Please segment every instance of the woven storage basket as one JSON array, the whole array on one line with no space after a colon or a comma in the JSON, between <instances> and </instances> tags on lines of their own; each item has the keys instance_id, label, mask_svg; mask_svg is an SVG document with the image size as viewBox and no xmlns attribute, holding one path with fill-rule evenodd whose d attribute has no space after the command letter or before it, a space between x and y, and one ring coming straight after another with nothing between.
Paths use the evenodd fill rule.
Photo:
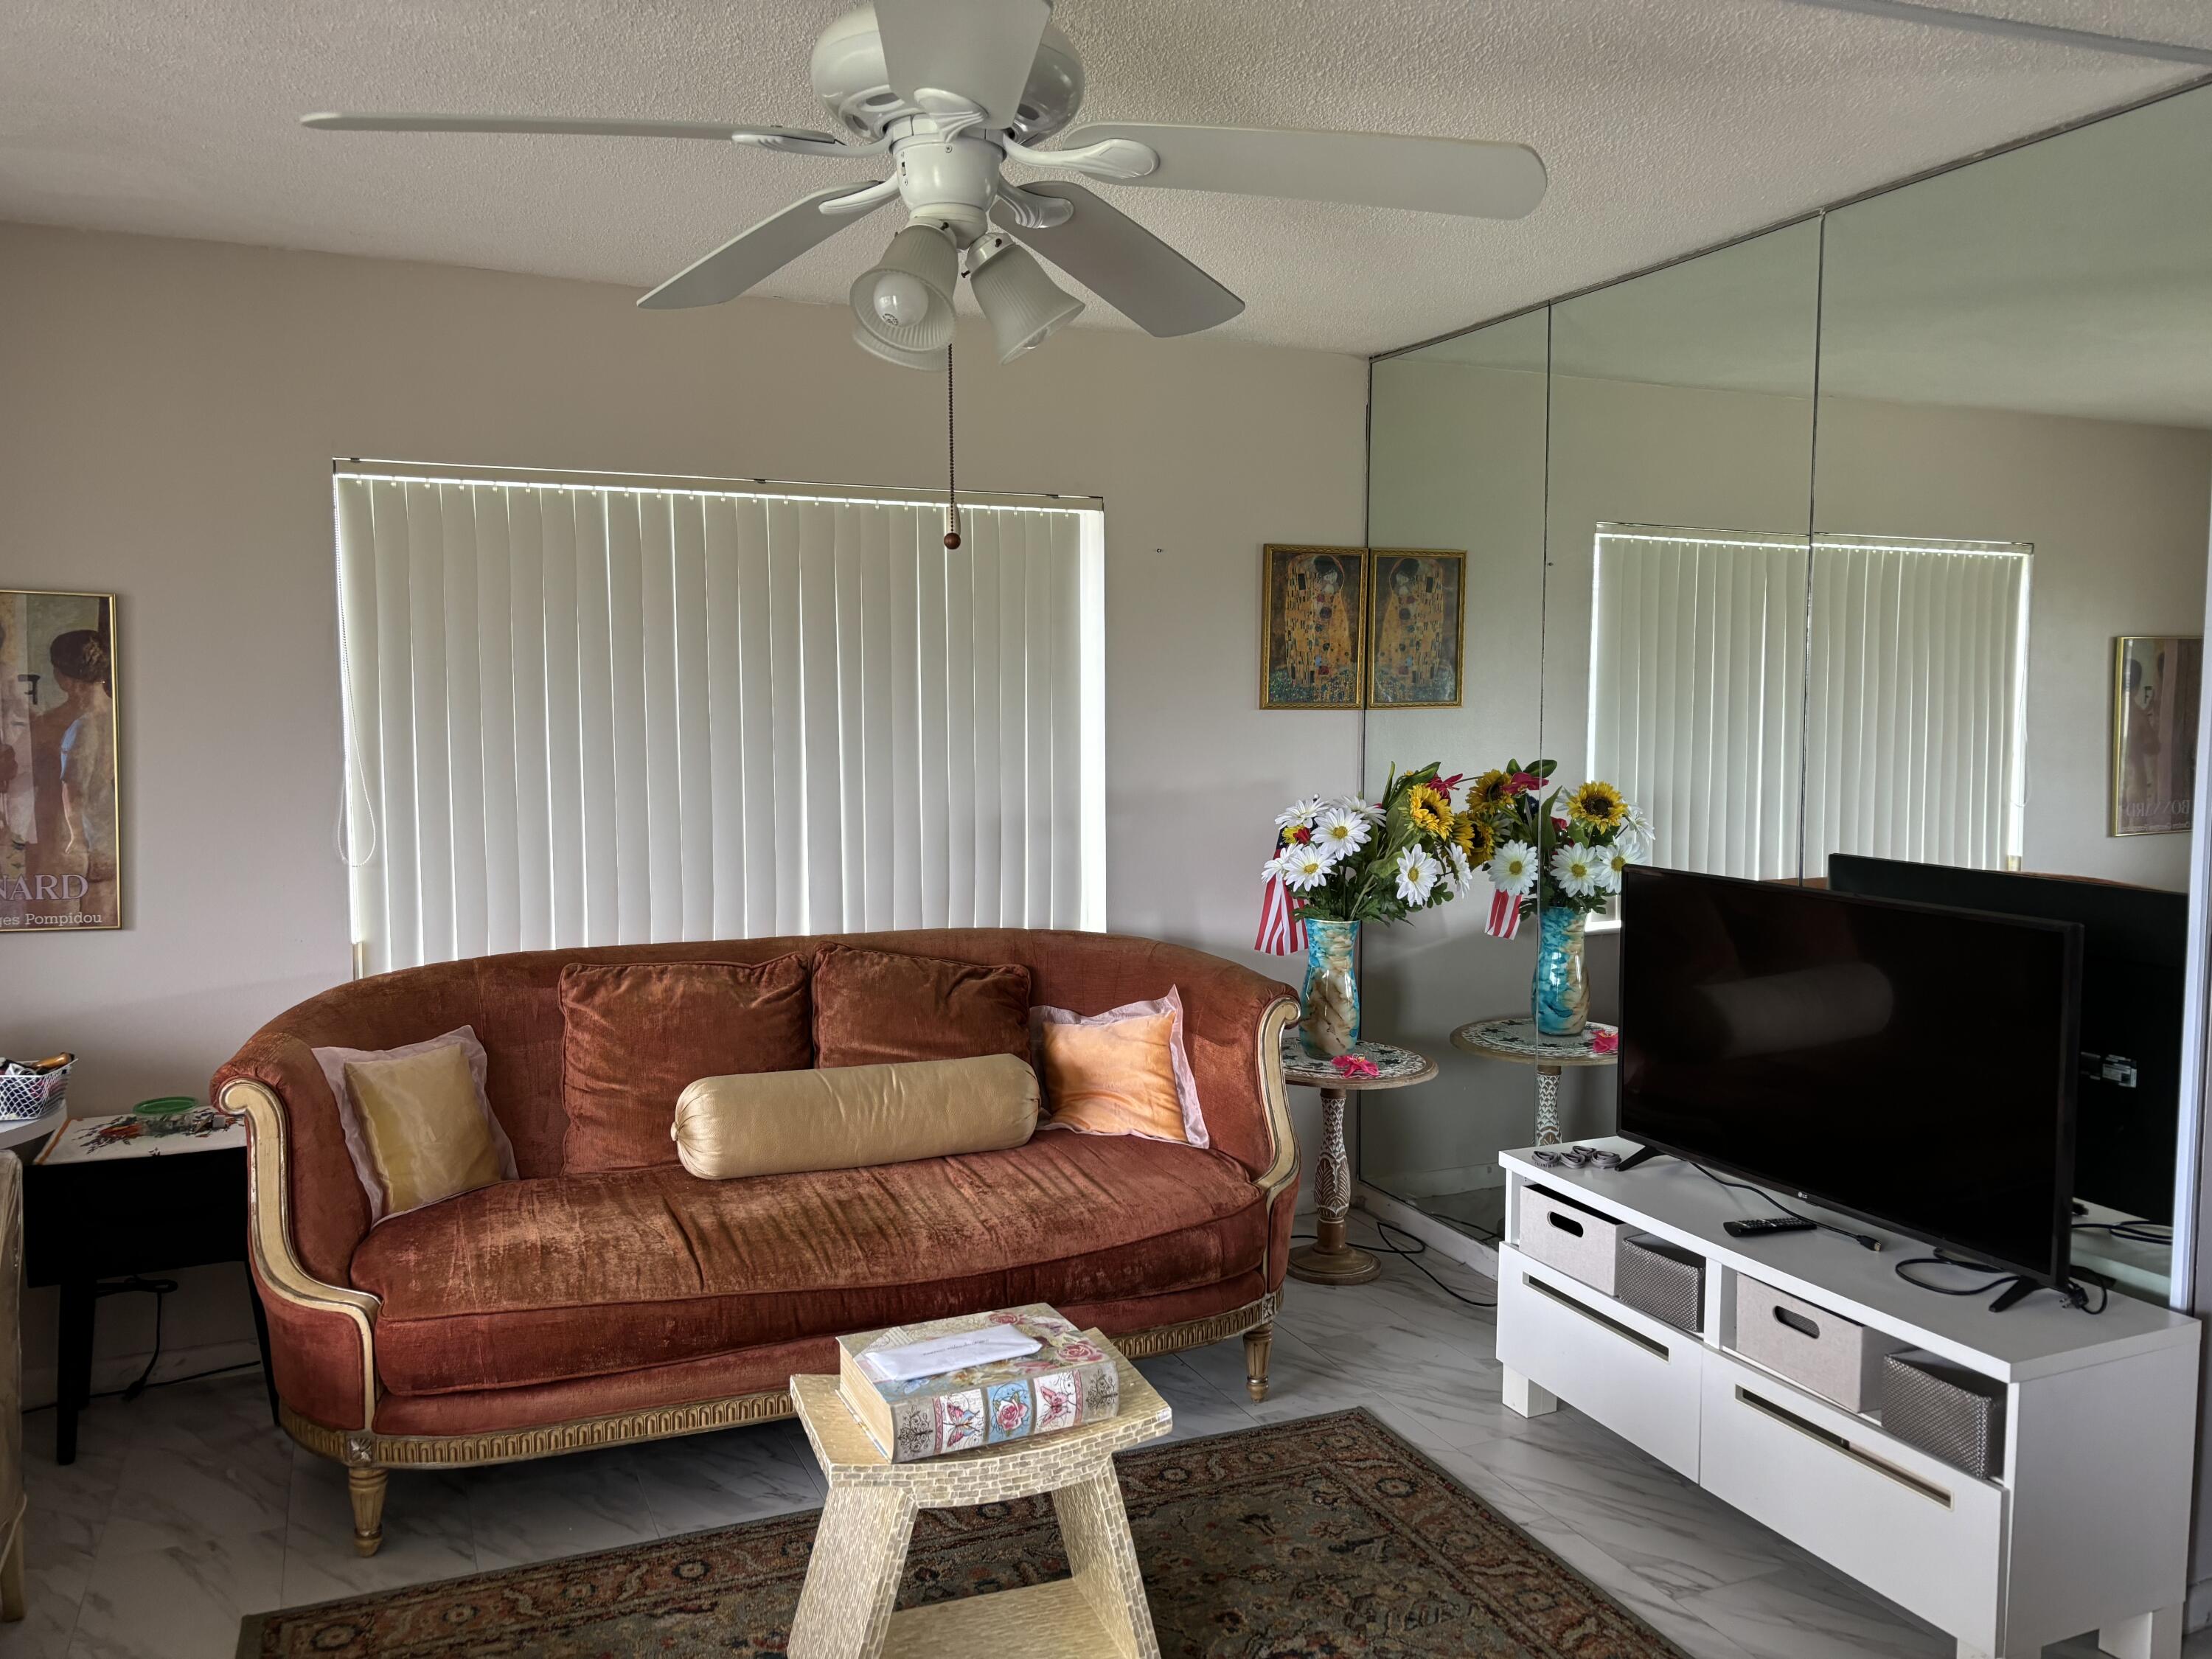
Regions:
<instances>
[{"instance_id":1,"label":"woven storage basket","mask_svg":"<svg viewBox=\"0 0 2212 1659\"><path fill-rule=\"evenodd\" d=\"M0 1060L0 1123L32 1122L64 1106L68 1078L75 1062L72 1057L53 1070L40 1073L18 1068L14 1063Z\"/></svg>"}]
</instances>

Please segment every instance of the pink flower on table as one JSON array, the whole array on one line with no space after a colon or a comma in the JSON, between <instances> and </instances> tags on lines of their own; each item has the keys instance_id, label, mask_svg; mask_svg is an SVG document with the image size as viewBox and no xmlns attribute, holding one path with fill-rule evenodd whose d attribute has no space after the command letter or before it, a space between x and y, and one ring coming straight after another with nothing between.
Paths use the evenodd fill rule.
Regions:
<instances>
[{"instance_id":1,"label":"pink flower on table","mask_svg":"<svg viewBox=\"0 0 2212 1659\"><path fill-rule=\"evenodd\" d=\"M1534 774L1525 771L1511 774L1506 781L1506 792L1509 797L1515 796L1536 789L1541 781Z\"/></svg>"},{"instance_id":2,"label":"pink flower on table","mask_svg":"<svg viewBox=\"0 0 2212 1659\"><path fill-rule=\"evenodd\" d=\"M1372 1079L1379 1076L1379 1065L1371 1059L1349 1054L1336 1055L1332 1063L1334 1070L1340 1076Z\"/></svg>"},{"instance_id":3,"label":"pink flower on table","mask_svg":"<svg viewBox=\"0 0 2212 1659\"><path fill-rule=\"evenodd\" d=\"M1615 1030L1595 1030L1591 1035L1591 1050L1595 1054L1610 1054L1617 1052L1620 1042L1619 1033Z\"/></svg>"}]
</instances>

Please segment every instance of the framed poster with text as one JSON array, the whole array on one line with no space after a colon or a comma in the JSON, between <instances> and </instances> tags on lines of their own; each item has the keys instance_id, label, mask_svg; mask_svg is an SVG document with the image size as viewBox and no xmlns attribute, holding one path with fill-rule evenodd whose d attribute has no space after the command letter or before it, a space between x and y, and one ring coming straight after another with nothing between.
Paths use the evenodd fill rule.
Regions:
<instances>
[{"instance_id":1,"label":"framed poster with text","mask_svg":"<svg viewBox=\"0 0 2212 1659\"><path fill-rule=\"evenodd\" d=\"M0 589L0 932L66 932L120 927L119 808L115 696L115 602L112 595Z\"/></svg>"}]
</instances>

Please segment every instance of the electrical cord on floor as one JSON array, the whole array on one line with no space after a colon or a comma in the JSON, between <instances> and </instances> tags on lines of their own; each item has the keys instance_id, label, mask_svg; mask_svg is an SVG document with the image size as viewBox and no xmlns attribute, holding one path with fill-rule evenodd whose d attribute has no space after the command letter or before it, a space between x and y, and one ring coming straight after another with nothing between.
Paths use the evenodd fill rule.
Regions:
<instances>
[{"instance_id":1,"label":"electrical cord on floor","mask_svg":"<svg viewBox=\"0 0 2212 1659\"><path fill-rule=\"evenodd\" d=\"M149 1382L143 1379L125 1389L97 1392L87 1397L91 1401L131 1398L148 1389L161 1389L238 1373L260 1370L258 1358L230 1365L217 1367ZM55 1409L58 1401L25 1408L25 1415Z\"/></svg>"},{"instance_id":2,"label":"electrical cord on floor","mask_svg":"<svg viewBox=\"0 0 2212 1659\"><path fill-rule=\"evenodd\" d=\"M1692 1161L1689 1165L1721 1186L1751 1193L1785 1216L1852 1241L1863 1249L1878 1253L1881 1248L1881 1241L1872 1234L1856 1231L1821 1221L1797 1212L1775 1197L1763 1188L1722 1177L1711 1170Z\"/></svg>"},{"instance_id":3,"label":"electrical cord on floor","mask_svg":"<svg viewBox=\"0 0 2212 1659\"><path fill-rule=\"evenodd\" d=\"M1375 1216L1361 1212L1361 1218L1375 1228L1379 1235L1376 1243L1361 1247L1405 1259L1446 1294L1466 1305L1484 1310L1495 1310L1496 1303L1469 1297L1452 1288L1417 1259L1427 1254L1430 1248L1426 1242ZM1410 1249L1389 1243L1389 1237L1394 1233L1412 1242L1415 1248ZM1317 1242L1314 1235L1293 1235L1291 1243Z\"/></svg>"},{"instance_id":4,"label":"electrical cord on floor","mask_svg":"<svg viewBox=\"0 0 2212 1659\"><path fill-rule=\"evenodd\" d=\"M1975 1297L1995 1291L2005 1296L2020 1285L2035 1283L2028 1275L2012 1273L1970 1260L1960 1258L1937 1247L1930 1255L1901 1259L1893 1266L1897 1276L1912 1286L1936 1294L1954 1297ZM2088 1284L2070 1277L2063 1287L2047 1286L2063 1296L2069 1306L2093 1316L2104 1312L2109 1295L2109 1286L2103 1281ZM1933 1283L1906 1270L1915 1267L1938 1267L1989 1275L1980 1282L1971 1285L1945 1285ZM2094 1306L2089 1299L2093 1289L2096 1294Z\"/></svg>"},{"instance_id":5,"label":"electrical cord on floor","mask_svg":"<svg viewBox=\"0 0 2212 1659\"><path fill-rule=\"evenodd\" d=\"M2171 1224L2153 1223L2138 1218L2116 1223L2101 1223L2076 1220L2071 1224L2073 1231L2102 1231L2118 1240L2171 1247L2173 1241Z\"/></svg>"}]
</instances>

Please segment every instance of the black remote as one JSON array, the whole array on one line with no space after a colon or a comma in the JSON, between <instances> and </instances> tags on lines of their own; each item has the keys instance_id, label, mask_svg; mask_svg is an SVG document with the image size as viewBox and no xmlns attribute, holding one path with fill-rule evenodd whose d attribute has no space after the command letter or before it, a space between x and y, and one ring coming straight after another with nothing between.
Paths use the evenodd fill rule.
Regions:
<instances>
[{"instance_id":1,"label":"black remote","mask_svg":"<svg viewBox=\"0 0 2212 1659\"><path fill-rule=\"evenodd\" d=\"M1738 1238L1815 1230L1818 1224L1808 1219L1777 1217L1750 1219L1735 1219L1723 1223L1723 1229L1730 1237Z\"/></svg>"}]
</instances>

